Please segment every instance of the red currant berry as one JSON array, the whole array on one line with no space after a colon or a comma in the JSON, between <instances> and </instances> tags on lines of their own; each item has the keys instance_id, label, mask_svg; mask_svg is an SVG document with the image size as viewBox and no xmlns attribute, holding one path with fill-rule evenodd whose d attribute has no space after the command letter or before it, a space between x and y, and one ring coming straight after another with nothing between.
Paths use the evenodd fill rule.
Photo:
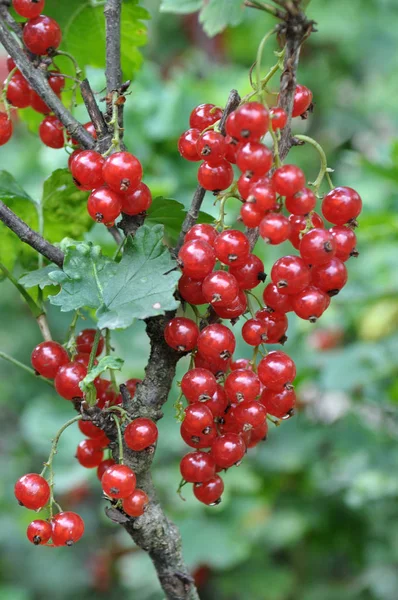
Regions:
<instances>
[{"instance_id":1,"label":"red currant berry","mask_svg":"<svg viewBox=\"0 0 398 600\"><path fill-rule=\"evenodd\" d=\"M45 15L41 15L30 20L24 25L23 32L23 40L29 51L35 54L42 55L48 54L50 50L59 48L62 38L62 34L59 24L53 19Z\"/></svg>"},{"instance_id":2,"label":"red currant berry","mask_svg":"<svg viewBox=\"0 0 398 600\"><path fill-rule=\"evenodd\" d=\"M319 228L315 228L306 233L301 240L299 248L300 253L303 259L307 264L314 265L320 265L330 261L330 259L334 256L336 249L336 243L332 235L327 230Z\"/></svg>"},{"instance_id":3,"label":"red currant berry","mask_svg":"<svg viewBox=\"0 0 398 600\"><path fill-rule=\"evenodd\" d=\"M136 189L121 196L122 206L122 212L123 212L129 215L136 215L144 212L148 210L152 203L152 196L150 191L147 185L141 182Z\"/></svg>"},{"instance_id":4,"label":"red currant berry","mask_svg":"<svg viewBox=\"0 0 398 600\"><path fill-rule=\"evenodd\" d=\"M237 359L231 363L231 370L234 371L240 369L247 369L252 370L252 365L249 359L244 358L240 358L238 359Z\"/></svg>"},{"instance_id":5,"label":"red currant berry","mask_svg":"<svg viewBox=\"0 0 398 600\"><path fill-rule=\"evenodd\" d=\"M223 319L228 319L233 320L245 313L247 309L247 300L246 296L242 290L240 290L238 295L229 305L225 306L219 306L215 305L213 306L214 310L219 317Z\"/></svg>"},{"instance_id":6,"label":"red currant berry","mask_svg":"<svg viewBox=\"0 0 398 600\"><path fill-rule=\"evenodd\" d=\"M229 162L222 158L217 164L211 165L207 162L203 162L200 166L198 172L198 182L205 190L216 192L227 189L232 184L234 177L234 172Z\"/></svg>"},{"instance_id":7,"label":"red currant berry","mask_svg":"<svg viewBox=\"0 0 398 600\"><path fill-rule=\"evenodd\" d=\"M126 498L132 494L136 486L136 478L135 474L128 466L120 464L115 464L115 465L108 467L101 478L101 483L104 493L111 498L116 499L122 499Z\"/></svg>"},{"instance_id":8,"label":"red currant berry","mask_svg":"<svg viewBox=\"0 0 398 600\"><path fill-rule=\"evenodd\" d=\"M311 277L310 270L302 258L295 256L284 256L276 261L273 266L271 272L271 277L272 281L277 287L281 294L296 294L309 285Z\"/></svg>"},{"instance_id":9,"label":"red currant berry","mask_svg":"<svg viewBox=\"0 0 398 600\"><path fill-rule=\"evenodd\" d=\"M329 300L326 293L313 286L309 286L297 294L292 297L292 303L293 309L297 316L303 319L308 320L314 324L321 316L328 306Z\"/></svg>"},{"instance_id":10,"label":"red currant berry","mask_svg":"<svg viewBox=\"0 0 398 600\"><path fill-rule=\"evenodd\" d=\"M247 369L238 369L231 372L226 379L225 384L225 390L228 400L233 403L245 401L246 402L254 400L260 394L260 381L256 374L252 370L245 368Z\"/></svg>"},{"instance_id":11,"label":"red currant berry","mask_svg":"<svg viewBox=\"0 0 398 600\"><path fill-rule=\"evenodd\" d=\"M267 327L265 323L257 319L248 319L244 324L242 328L242 337L244 341L248 344L253 346L257 346L263 343L267 340Z\"/></svg>"},{"instance_id":12,"label":"red currant berry","mask_svg":"<svg viewBox=\"0 0 398 600\"><path fill-rule=\"evenodd\" d=\"M246 444L247 448L251 448L255 447L258 443L267 439L268 429L268 425L266 420L262 424L257 427L250 429L245 433L250 433L250 441Z\"/></svg>"},{"instance_id":13,"label":"red currant berry","mask_svg":"<svg viewBox=\"0 0 398 600\"><path fill-rule=\"evenodd\" d=\"M190 229L187 233L184 240L186 242L194 240L199 240L207 242L211 246L213 245L216 238L218 234L216 230L212 225L208 224L197 224L190 228Z\"/></svg>"},{"instance_id":14,"label":"red currant berry","mask_svg":"<svg viewBox=\"0 0 398 600\"><path fill-rule=\"evenodd\" d=\"M206 358L198 351L197 351L194 358L195 367L205 369L209 371L217 377L223 376L228 369L229 369L230 359L229 357L224 359L220 357ZM220 307L216 310L226 310L222 307Z\"/></svg>"},{"instance_id":15,"label":"red currant berry","mask_svg":"<svg viewBox=\"0 0 398 600\"><path fill-rule=\"evenodd\" d=\"M271 245L278 245L287 240L290 234L290 223L287 217L279 213L267 213L259 225L260 236L264 239L264 241Z\"/></svg>"},{"instance_id":16,"label":"red currant berry","mask_svg":"<svg viewBox=\"0 0 398 600\"><path fill-rule=\"evenodd\" d=\"M295 194L296 195L286 197L285 204L287 210L291 213L297 215L305 215L309 213L314 210L317 201L314 193L308 188L303 188L303 189Z\"/></svg>"},{"instance_id":17,"label":"red currant berry","mask_svg":"<svg viewBox=\"0 0 398 600\"><path fill-rule=\"evenodd\" d=\"M247 201L257 207L258 209L264 211L275 210L276 206L276 196L274 188L271 180L267 178L263 178L256 182L251 186L249 195Z\"/></svg>"},{"instance_id":18,"label":"red currant berry","mask_svg":"<svg viewBox=\"0 0 398 600\"><path fill-rule=\"evenodd\" d=\"M343 225L356 219L360 213L362 208L362 202L361 198L357 192L351 188L347 187L337 187L328 193L324 198L322 202L322 214L329 222L335 225Z\"/></svg>"},{"instance_id":19,"label":"red currant berry","mask_svg":"<svg viewBox=\"0 0 398 600\"><path fill-rule=\"evenodd\" d=\"M190 319L182 317L177 317L168 322L164 330L164 335L166 343L172 348L180 352L189 351L195 348L199 334L199 329L195 322Z\"/></svg>"},{"instance_id":20,"label":"red currant berry","mask_svg":"<svg viewBox=\"0 0 398 600\"><path fill-rule=\"evenodd\" d=\"M99 466L103 459L103 451L102 447L101 440L95 439L86 439L81 441L78 445L76 455L77 460L83 467L88 468L95 468Z\"/></svg>"},{"instance_id":21,"label":"red currant berry","mask_svg":"<svg viewBox=\"0 0 398 600\"><path fill-rule=\"evenodd\" d=\"M315 267L311 270L312 284L330 296L334 296L343 288L347 281L348 276L345 264L337 258L332 258L329 262Z\"/></svg>"},{"instance_id":22,"label":"red currant berry","mask_svg":"<svg viewBox=\"0 0 398 600\"><path fill-rule=\"evenodd\" d=\"M125 429L124 434L124 440L129 448L135 451L142 451L155 444L158 438L158 429L156 423L148 418L140 417L129 423Z\"/></svg>"},{"instance_id":23,"label":"red currant berry","mask_svg":"<svg viewBox=\"0 0 398 600\"><path fill-rule=\"evenodd\" d=\"M207 302L215 306L227 306L238 296L239 290L238 284L234 276L227 272L223 271L214 271L207 276L203 281L202 288L203 294Z\"/></svg>"},{"instance_id":24,"label":"red currant berry","mask_svg":"<svg viewBox=\"0 0 398 600\"><path fill-rule=\"evenodd\" d=\"M135 190L141 181L143 173L142 167L140 161L134 156L127 152L117 152L108 157L105 161L103 168L103 177L106 184L114 191L121 194L125 194L134 190Z\"/></svg>"},{"instance_id":25,"label":"red currant berry","mask_svg":"<svg viewBox=\"0 0 398 600\"><path fill-rule=\"evenodd\" d=\"M183 479L188 482L195 483L200 483L210 480L215 474L215 464L212 456L208 453L199 451L186 454L182 459L180 463L180 469Z\"/></svg>"},{"instance_id":26,"label":"red currant berry","mask_svg":"<svg viewBox=\"0 0 398 600\"><path fill-rule=\"evenodd\" d=\"M324 224L321 217L317 213L313 213L312 215L307 217L298 215L289 215L290 228L290 232L289 239L294 248L299 249L301 238L302 238L307 227L308 224L313 228L323 228Z\"/></svg>"},{"instance_id":27,"label":"red currant berry","mask_svg":"<svg viewBox=\"0 0 398 600\"><path fill-rule=\"evenodd\" d=\"M112 459L107 459L102 461L99 465L97 469L97 476L100 481L101 481L103 475L107 469L115 464L114 460Z\"/></svg>"},{"instance_id":28,"label":"red currant berry","mask_svg":"<svg viewBox=\"0 0 398 600\"><path fill-rule=\"evenodd\" d=\"M295 91L294 98L293 108L292 113L292 117L297 117L305 113L311 105L313 96L312 92L306 86L298 84Z\"/></svg>"},{"instance_id":29,"label":"red currant berry","mask_svg":"<svg viewBox=\"0 0 398 600\"><path fill-rule=\"evenodd\" d=\"M245 443L239 435L235 433L226 433L220 436L212 443L211 454L217 466L222 469L227 469L240 462L244 456L246 449Z\"/></svg>"},{"instance_id":30,"label":"red currant berry","mask_svg":"<svg viewBox=\"0 0 398 600\"><path fill-rule=\"evenodd\" d=\"M228 137L230 137L232 141L236 143L241 140L240 134L238 129L236 125L236 111L233 111L233 112L229 114L226 120L225 126L226 132Z\"/></svg>"},{"instance_id":31,"label":"red currant berry","mask_svg":"<svg viewBox=\"0 0 398 600\"><path fill-rule=\"evenodd\" d=\"M245 401L238 404L234 410L234 415L237 422L242 425L245 430L252 428L261 426L265 422L266 418L266 411L263 405L255 400L247 401Z\"/></svg>"},{"instance_id":32,"label":"red currant berry","mask_svg":"<svg viewBox=\"0 0 398 600\"><path fill-rule=\"evenodd\" d=\"M196 162L202 159L198 153L196 144L200 136L200 131L197 129L189 129L183 133L180 137L178 141L178 149L181 155L184 159L189 161Z\"/></svg>"},{"instance_id":33,"label":"red currant berry","mask_svg":"<svg viewBox=\"0 0 398 600\"><path fill-rule=\"evenodd\" d=\"M256 142L248 142L239 149L236 156L236 164L241 171L250 175L260 177L265 175L271 169L273 161L273 155L270 149L263 144Z\"/></svg>"},{"instance_id":34,"label":"red currant berry","mask_svg":"<svg viewBox=\"0 0 398 600\"><path fill-rule=\"evenodd\" d=\"M69 156L68 161L68 169L71 170L72 164L74 160L83 150L79 149L75 149Z\"/></svg>"},{"instance_id":35,"label":"red currant berry","mask_svg":"<svg viewBox=\"0 0 398 600\"><path fill-rule=\"evenodd\" d=\"M56 342L50 341L45 341L36 346L33 351L31 357L32 365L36 372L43 376L51 379L55 377L59 368L69 362L69 357L67 352L61 345Z\"/></svg>"},{"instance_id":36,"label":"red currant berry","mask_svg":"<svg viewBox=\"0 0 398 600\"><path fill-rule=\"evenodd\" d=\"M68 400L71 400L75 398L83 398L83 393L78 384L87 376L87 368L82 364L75 362L70 362L61 366L56 374L54 383L57 393L62 397Z\"/></svg>"},{"instance_id":37,"label":"red currant berry","mask_svg":"<svg viewBox=\"0 0 398 600\"><path fill-rule=\"evenodd\" d=\"M203 280L214 268L216 260L215 254L213 248L208 243L201 240L192 240L183 244L178 254L178 260L184 275L196 280Z\"/></svg>"},{"instance_id":38,"label":"red currant berry","mask_svg":"<svg viewBox=\"0 0 398 600\"><path fill-rule=\"evenodd\" d=\"M188 431L185 427L184 421L181 423L180 433L183 440L187 445L193 448L200 449L210 448L217 434L216 429L212 427L205 429L205 433L201 432L193 434Z\"/></svg>"},{"instance_id":39,"label":"red currant berry","mask_svg":"<svg viewBox=\"0 0 398 600\"><path fill-rule=\"evenodd\" d=\"M128 515L135 518L140 516L144 514L145 509L149 502L149 499L147 495L144 491L139 489L135 489L133 493L128 497L123 499L122 504L123 511Z\"/></svg>"},{"instance_id":40,"label":"red currant berry","mask_svg":"<svg viewBox=\"0 0 398 600\"><path fill-rule=\"evenodd\" d=\"M101 439L105 437L104 431L99 428L90 421L86 421L80 420L78 423L79 430L87 437L93 439Z\"/></svg>"},{"instance_id":41,"label":"red currant berry","mask_svg":"<svg viewBox=\"0 0 398 600\"><path fill-rule=\"evenodd\" d=\"M53 71L49 71L49 73L48 82L51 88L57 95L61 93L63 90L65 86L65 77L62 76L59 72L60 71L51 70ZM91 122L90 125L92 125Z\"/></svg>"},{"instance_id":42,"label":"red currant berry","mask_svg":"<svg viewBox=\"0 0 398 600\"><path fill-rule=\"evenodd\" d=\"M79 353L90 354L92 350L96 333L96 329L85 329L78 334L76 338L76 348ZM101 336L99 339L98 345L96 351L95 356L99 356L102 352L104 347L104 338Z\"/></svg>"},{"instance_id":43,"label":"red currant berry","mask_svg":"<svg viewBox=\"0 0 398 600\"><path fill-rule=\"evenodd\" d=\"M292 196L296 194L305 187L306 180L303 171L295 165L289 164L277 168L273 174L272 179L275 190L280 196Z\"/></svg>"},{"instance_id":44,"label":"red currant berry","mask_svg":"<svg viewBox=\"0 0 398 600\"><path fill-rule=\"evenodd\" d=\"M219 417L223 415L226 409L228 404L228 400L224 389L221 385L217 384L217 388L211 399L205 401L203 404L208 407L211 411L214 417Z\"/></svg>"},{"instance_id":45,"label":"red currant berry","mask_svg":"<svg viewBox=\"0 0 398 600\"><path fill-rule=\"evenodd\" d=\"M71 167L71 172L76 184L80 189L91 190L97 188L103 184L103 178L102 171L104 163L104 159L99 153L92 150L86 150L79 153L72 162Z\"/></svg>"},{"instance_id":46,"label":"red currant berry","mask_svg":"<svg viewBox=\"0 0 398 600\"><path fill-rule=\"evenodd\" d=\"M106 225L113 225L115 220L119 217L122 207L122 198L112 190L104 186L102 186L94 190L90 195L88 199L87 209L90 216L96 221L100 223L104 223Z\"/></svg>"},{"instance_id":47,"label":"red currant berry","mask_svg":"<svg viewBox=\"0 0 398 600\"><path fill-rule=\"evenodd\" d=\"M39 510L46 506L50 498L50 488L46 480L41 475L34 473L23 475L16 483L14 489L14 493L17 500L23 507L33 510Z\"/></svg>"},{"instance_id":48,"label":"red currant berry","mask_svg":"<svg viewBox=\"0 0 398 600\"><path fill-rule=\"evenodd\" d=\"M18 70L11 78L8 83L7 92L7 99L14 107L22 109L28 107L30 104L30 95L31 89L28 83L21 73Z\"/></svg>"},{"instance_id":49,"label":"red currant berry","mask_svg":"<svg viewBox=\"0 0 398 600\"><path fill-rule=\"evenodd\" d=\"M239 138L252 141L257 141L268 131L269 121L269 114L267 109L261 104L257 102L249 102L241 106L235 111L234 124L234 128L238 133ZM228 130L228 135L233 135L229 132Z\"/></svg>"},{"instance_id":50,"label":"red currant berry","mask_svg":"<svg viewBox=\"0 0 398 600\"><path fill-rule=\"evenodd\" d=\"M247 262L250 251L250 244L248 239L243 232L231 229L223 232L218 235L214 243L214 249L217 259L223 263L230 266L242 266Z\"/></svg>"},{"instance_id":51,"label":"red currant berry","mask_svg":"<svg viewBox=\"0 0 398 600\"><path fill-rule=\"evenodd\" d=\"M328 231L333 237L336 243L336 252L335 257L345 262L351 257L358 257L358 252L356 249L356 236L354 232L350 228L343 226L334 226Z\"/></svg>"},{"instance_id":52,"label":"red currant berry","mask_svg":"<svg viewBox=\"0 0 398 600\"><path fill-rule=\"evenodd\" d=\"M276 312L284 314L292 310L291 301L290 297L281 293L278 288L276 284L271 283L266 286L263 292L263 299L266 306Z\"/></svg>"},{"instance_id":53,"label":"red currant berry","mask_svg":"<svg viewBox=\"0 0 398 600\"><path fill-rule=\"evenodd\" d=\"M182 298L191 304L196 305L200 305L206 303L202 290L202 281L192 279L183 274L179 281L178 285L178 289L180 294Z\"/></svg>"},{"instance_id":54,"label":"red currant berry","mask_svg":"<svg viewBox=\"0 0 398 600\"><path fill-rule=\"evenodd\" d=\"M291 384L295 378L296 374L296 369L295 364L291 358L288 355L281 351L273 351L261 360L258 366L258 375L262 383L270 389L276 391L280 391Z\"/></svg>"},{"instance_id":55,"label":"red currant berry","mask_svg":"<svg viewBox=\"0 0 398 600\"><path fill-rule=\"evenodd\" d=\"M43 11L45 3L45 0L12 0L12 4L15 11L21 16L28 19L32 19L38 17Z\"/></svg>"},{"instance_id":56,"label":"red currant berry","mask_svg":"<svg viewBox=\"0 0 398 600\"><path fill-rule=\"evenodd\" d=\"M39 135L42 142L49 147L55 149L59 149L64 147L64 131L63 124L54 116L47 116L41 123L39 127Z\"/></svg>"},{"instance_id":57,"label":"red currant berry","mask_svg":"<svg viewBox=\"0 0 398 600\"><path fill-rule=\"evenodd\" d=\"M194 494L197 499L201 502L206 505L213 506L218 505L221 501L221 497L224 490L224 484L222 478L217 475L207 481L202 483L198 483L194 484L193 489Z\"/></svg>"},{"instance_id":58,"label":"red currant berry","mask_svg":"<svg viewBox=\"0 0 398 600\"><path fill-rule=\"evenodd\" d=\"M280 107L274 107L270 109L270 113L271 123L273 131L275 131L278 129L283 129L287 123L288 117L285 111Z\"/></svg>"},{"instance_id":59,"label":"red currant berry","mask_svg":"<svg viewBox=\"0 0 398 600\"><path fill-rule=\"evenodd\" d=\"M9 140L12 137L13 129L12 121L9 119L7 114L3 112L0 112L0 146L5 145Z\"/></svg>"},{"instance_id":60,"label":"red currant berry","mask_svg":"<svg viewBox=\"0 0 398 600\"><path fill-rule=\"evenodd\" d=\"M288 320L285 313L271 312L266 308L256 312L256 318L264 323L267 330L265 342L269 344L284 343L287 339L285 334L288 328ZM291 304L291 296L288 296L290 302Z\"/></svg>"},{"instance_id":61,"label":"red currant berry","mask_svg":"<svg viewBox=\"0 0 398 600\"><path fill-rule=\"evenodd\" d=\"M262 393L259 400L263 405L269 414L270 414L277 418L284 419L288 418L292 416L294 407L296 402L296 396L293 389L284 389L281 391L273 391L267 388L265 388Z\"/></svg>"},{"instance_id":62,"label":"red currant berry","mask_svg":"<svg viewBox=\"0 0 398 600\"><path fill-rule=\"evenodd\" d=\"M247 261L244 265L237 267L230 267L230 272L235 278L240 288L246 290L254 289L260 282L265 280L264 265L262 261L254 254L249 254Z\"/></svg>"},{"instance_id":63,"label":"red currant berry","mask_svg":"<svg viewBox=\"0 0 398 600\"><path fill-rule=\"evenodd\" d=\"M58 513L51 521L52 526L52 540L55 546L71 546L80 540L84 533L84 521L78 514L68 511Z\"/></svg>"},{"instance_id":64,"label":"red currant berry","mask_svg":"<svg viewBox=\"0 0 398 600\"><path fill-rule=\"evenodd\" d=\"M211 360L220 358L224 360L230 358L235 350L236 342L233 332L227 327L221 324L211 324L204 328L199 335L197 346L199 351L202 355L207 357Z\"/></svg>"},{"instance_id":65,"label":"red currant berry","mask_svg":"<svg viewBox=\"0 0 398 600\"><path fill-rule=\"evenodd\" d=\"M239 177L237 184L238 190L242 200L247 200L249 196L251 189L255 183L261 179L259 178L250 176L245 173Z\"/></svg>"},{"instance_id":66,"label":"red currant berry","mask_svg":"<svg viewBox=\"0 0 398 600\"><path fill-rule=\"evenodd\" d=\"M9 73L16 67L16 64L13 58L9 55L8 54L6 61L7 69Z\"/></svg>"},{"instance_id":67,"label":"red currant berry","mask_svg":"<svg viewBox=\"0 0 398 600\"><path fill-rule=\"evenodd\" d=\"M253 228L257 228L264 217L264 212L256 207L256 205L248 202L244 202L241 207L240 212L240 218L243 223L246 227Z\"/></svg>"},{"instance_id":68,"label":"red currant berry","mask_svg":"<svg viewBox=\"0 0 398 600\"><path fill-rule=\"evenodd\" d=\"M33 520L29 525L27 529L27 536L30 542L36 545L42 545L47 544L51 537L52 531L51 524L47 521L41 520Z\"/></svg>"},{"instance_id":69,"label":"red currant berry","mask_svg":"<svg viewBox=\"0 0 398 600\"><path fill-rule=\"evenodd\" d=\"M44 115L48 115L52 111L49 107L42 99L34 90L30 89L29 96L29 103L33 110Z\"/></svg>"},{"instance_id":70,"label":"red currant berry","mask_svg":"<svg viewBox=\"0 0 398 600\"><path fill-rule=\"evenodd\" d=\"M199 435L205 432L213 426L213 414L209 408L203 403L199 402L196 402L189 405L185 410L185 416L183 422L185 431L189 432L192 435Z\"/></svg>"},{"instance_id":71,"label":"red currant berry","mask_svg":"<svg viewBox=\"0 0 398 600\"><path fill-rule=\"evenodd\" d=\"M238 147L234 139L230 136L226 136L225 141L226 147L225 145L226 150L225 151L225 157L230 163L235 164L236 164L236 155L238 148Z\"/></svg>"},{"instance_id":72,"label":"red currant berry","mask_svg":"<svg viewBox=\"0 0 398 600\"><path fill-rule=\"evenodd\" d=\"M201 158L211 165L218 165L222 159L224 159L226 151L226 146L225 137L220 133L213 130L209 130L200 135L197 141L196 146L197 152L200 158Z\"/></svg>"},{"instance_id":73,"label":"red currant berry","mask_svg":"<svg viewBox=\"0 0 398 600\"><path fill-rule=\"evenodd\" d=\"M217 390L217 382L215 376L209 370L202 368L195 368L188 371L183 377L181 383L181 389L183 394L190 403L199 402L210 399Z\"/></svg>"},{"instance_id":74,"label":"red currant berry","mask_svg":"<svg viewBox=\"0 0 398 600\"><path fill-rule=\"evenodd\" d=\"M194 108L190 116L189 122L191 127L202 131L208 127L209 127L221 119L223 112L220 108L215 107L215 105L211 104L202 104Z\"/></svg>"},{"instance_id":75,"label":"red currant berry","mask_svg":"<svg viewBox=\"0 0 398 600\"><path fill-rule=\"evenodd\" d=\"M97 139L97 134L94 126L92 122L89 122L83 125L83 126L90 135L95 139Z\"/></svg>"}]
</instances>

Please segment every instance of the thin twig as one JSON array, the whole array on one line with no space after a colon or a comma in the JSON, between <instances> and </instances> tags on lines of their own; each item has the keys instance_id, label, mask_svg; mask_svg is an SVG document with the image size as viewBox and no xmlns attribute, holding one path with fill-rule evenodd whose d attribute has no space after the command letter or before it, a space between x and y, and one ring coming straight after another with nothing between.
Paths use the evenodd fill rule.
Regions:
<instances>
[{"instance_id":1,"label":"thin twig","mask_svg":"<svg viewBox=\"0 0 398 600\"><path fill-rule=\"evenodd\" d=\"M87 79L84 79L80 86L80 90L88 113L96 131L98 138L102 138L110 134L107 126L103 115L97 104L95 97L89 82Z\"/></svg>"}]
</instances>

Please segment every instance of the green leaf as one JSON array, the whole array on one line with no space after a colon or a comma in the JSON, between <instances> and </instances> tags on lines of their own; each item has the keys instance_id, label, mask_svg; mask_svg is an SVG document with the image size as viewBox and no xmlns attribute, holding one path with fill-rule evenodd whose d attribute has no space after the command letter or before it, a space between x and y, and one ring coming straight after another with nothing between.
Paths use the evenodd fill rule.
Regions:
<instances>
[{"instance_id":1,"label":"green leaf","mask_svg":"<svg viewBox=\"0 0 398 600\"><path fill-rule=\"evenodd\" d=\"M168 242L173 245L177 242L183 222L187 213L183 204L173 199L165 198L160 196L154 199L152 205L148 211L148 215L146 219L146 223L161 224L165 227L165 236ZM200 211L198 222L203 223L211 223L215 219L206 213Z\"/></svg>"},{"instance_id":2,"label":"green leaf","mask_svg":"<svg viewBox=\"0 0 398 600\"><path fill-rule=\"evenodd\" d=\"M98 364L92 368L90 372L86 376L80 383L79 386L82 391L85 392L89 390L92 383L98 377L106 370L121 370L124 363L124 359L109 356L105 356L99 360Z\"/></svg>"},{"instance_id":3,"label":"green leaf","mask_svg":"<svg viewBox=\"0 0 398 600\"><path fill-rule=\"evenodd\" d=\"M180 14L186 14L194 12L200 10L203 4L203 0L161 0L160 11L163 12L168 12Z\"/></svg>"},{"instance_id":4,"label":"green leaf","mask_svg":"<svg viewBox=\"0 0 398 600\"><path fill-rule=\"evenodd\" d=\"M229 26L236 26L243 20L244 14L243 0L209 0L200 12L199 20L202 25L204 30L209 37L212 37L219 33Z\"/></svg>"},{"instance_id":5,"label":"green leaf","mask_svg":"<svg viewBox=\"0 0 398 600\"><path fill-rule=\"evenodd\" d=\"M33 271L22 276L19 280L20 284L27 288L38 286L42 289L46 288L45 287L54 285L52 280L49 275L56 271L62 270L53 265L49 265L43 268Z\"/></svg>"}]
</instances>

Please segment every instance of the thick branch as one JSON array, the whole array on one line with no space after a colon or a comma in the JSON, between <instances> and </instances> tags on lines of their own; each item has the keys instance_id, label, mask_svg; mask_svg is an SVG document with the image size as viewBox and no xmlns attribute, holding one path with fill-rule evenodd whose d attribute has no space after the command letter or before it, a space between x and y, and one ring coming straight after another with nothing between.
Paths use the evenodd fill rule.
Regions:
<instances>
[{"instance_id":1,"label":"thick branch","mask_svg":"<svg viewBox=\"0 0 398 600\"><path fill-rule=\"evenodd\" d=\"M64 257L62 251L43 238L42 236L33 230L7 207L4 203L0 201L0 220L20 238L22 242L26 243L49 260L62 268Z\"/></svg>"},{"instance_id":2,"label":"thick branch","mask_svg":"<svg viewBox=\"0 0 398 600\"><path fill-rule=\"evenodd\" d=\"M80 86L81 94L85 104L88 113L96 131L97 135L99 139L103 138L109 135L108 127L107 126L103 114L99 108L89 82L87 79L84 79Z\"/></svg>"},{"instance_id":3,"label":"thick branch","mask_svg":"<svg viewBox=\"0 0 398 600\"><path fill-rule=\"evenodd\" d=\"M22 39L22 28L21 23L17 23L12 17L9 12L7 6L3 4L3 5L0 6L0 16L15 34L21 39Z\"/></svg>"},{"instance_id":4,"label":"thick branch","mask_svg":"<svg viewBox=\"0 0 398 600\"><path fill-rule=\"evenodd\" d=\"M111 101L109 96L111 92L120 89L122 82L121 55L121 20L122 0L107 0L104 10L106 26L106 71L107 93L108 97L107 102L107 111L109 116L113 115ZM119 121L121 126L123 104L119 106Z\"/></svg>"}]
</instances>

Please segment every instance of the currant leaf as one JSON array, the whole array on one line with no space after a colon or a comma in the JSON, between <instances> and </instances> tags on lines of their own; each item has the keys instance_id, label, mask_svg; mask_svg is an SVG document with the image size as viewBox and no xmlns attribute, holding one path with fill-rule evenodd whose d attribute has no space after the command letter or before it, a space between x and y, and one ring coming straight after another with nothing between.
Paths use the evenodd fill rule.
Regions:
<instances>
[{"instance_id":1,"label":"currant leaf","mask_svg":"<svg viewBox=\"0 0 398 600\"><path fill-rule=\"evenodd\" d=\"M164 226L167 242L173 245L177 242L181 229L184 220L186 215L186 211L183 204L173 199L166 198L159 196L154 199L151 206L148 211L148 215L146 219L146 223L160 224ZM214 219L206 213L200 212L197 223L212 223Z\"/></svg>"},{"instance_id":2,"label":"currant leaf","mask_svg":"<svg viewBox=\"0 0 398 600\"><path fill-rule=\"evenodd\" d=\"M92 382L104 372L107 370L121 370L124 364L124 360L120 358L107 356L101 358L98 362L98 364L94 366L84 379L80 382L79 386L82 391L86 392L90 389Z\"/></svg>"},{"instance_id":3,"label":"currant leaf","mask_svg":"<svg viewBox=\"0 0 398 600\"><path fill-rule=\"evenodd\" d=\"M39 286L42 290L43 289L48 286L53 286L54 282L50 278L50 274L56 271L61 271L55 265L49 265L43 268L33 271L24 275L19 279L19 283L26 288L30 288L35 286Z\"/></svg>"}]
</instances>

